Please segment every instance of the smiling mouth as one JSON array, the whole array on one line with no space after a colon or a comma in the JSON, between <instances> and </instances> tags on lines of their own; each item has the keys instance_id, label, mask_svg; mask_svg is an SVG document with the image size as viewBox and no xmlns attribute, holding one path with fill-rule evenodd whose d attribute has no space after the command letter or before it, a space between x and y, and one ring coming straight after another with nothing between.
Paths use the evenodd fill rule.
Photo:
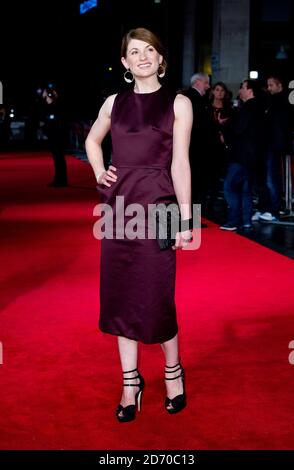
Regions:
<instances>
[{"instance_id":1,"label":"smiling mouth","mask_svg":"<svg viewBox=\"0 0 294 470\"><path fill-rule=\"evenodd\" d=\"M139 64L138 67L141 68L147 68L151 66L151 63L147 63L145 64Z\"/></svg>"}]
</instances>

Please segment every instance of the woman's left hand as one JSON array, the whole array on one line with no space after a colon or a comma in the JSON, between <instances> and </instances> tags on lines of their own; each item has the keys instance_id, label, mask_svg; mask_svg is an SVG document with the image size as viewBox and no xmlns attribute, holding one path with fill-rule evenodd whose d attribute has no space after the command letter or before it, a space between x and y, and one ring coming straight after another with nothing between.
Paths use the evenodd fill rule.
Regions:
<instances>
[{"instance_id":1,"label":"woman's left hand","mask_svg":"<svg viewBox=\"0 0 294 470\"><path fill-rule=\"evenodd\" d=\"M176 242L172 249L181 249L187 246L193 239L193 235L192 230L185 230L187 231L177 232L176 237Z\"/></svg>"}]
</instances>

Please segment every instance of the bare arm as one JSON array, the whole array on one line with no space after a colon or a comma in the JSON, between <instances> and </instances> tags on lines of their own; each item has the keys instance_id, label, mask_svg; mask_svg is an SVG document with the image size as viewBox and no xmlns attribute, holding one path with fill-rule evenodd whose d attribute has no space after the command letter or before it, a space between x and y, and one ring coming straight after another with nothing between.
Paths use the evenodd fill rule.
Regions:
<instances>
[{"instance_id":1,"label":"bare arm","mask_svg":"<svg viewBox=\"0 0 294 470\"><path fill-rule=\"evenodd\" d=\"M181 209L181 216L184 220L192 217L191 198L191 174L189 158L189 151L190 137L193 119L193 114L191 102L188 98L182 95L177 95L174 104L175 117L173 135L173 155L171 169L171 174L177 199Z\"/></svg>"},{"instance_id":2,"label":"bare arm","mask_svg":"<svg viewBox=\"0 0 294 470\"><path fill-rule=\"evenodd\" d=\"M106 99L106 100L100 109L98 116L91 129L86 140L85 145L88 159L92 167L98 184L105 184L106 186L110 186L109 181L115 182L117 177L113 172L117 169L111 165L107 171L105 170L103 159L102 147L101 145L104 138L110 129L111 119L111 112L116 95L112 95Z\"/></svg>"},{"instance_id":3,"label":"bare arm","mask_svg":"<svg viewBox=\"0 0 294 470\"><path fill-rule=\"evenodd\" d=\"M179 94L175 99L174 106L175 117L173 133L173 153L171 169L171 174L176 195L178 203L180 207L181 217L184 220L192 217L191 197L191 172L189 158L189 152L190 138L193 120L193 114L191 102L187 97ZM187 230L181 233L176 242L175 248L180 248L185 246L185 240L188 240L191 236L191 232Z\"/></svg>"}]
</instances>

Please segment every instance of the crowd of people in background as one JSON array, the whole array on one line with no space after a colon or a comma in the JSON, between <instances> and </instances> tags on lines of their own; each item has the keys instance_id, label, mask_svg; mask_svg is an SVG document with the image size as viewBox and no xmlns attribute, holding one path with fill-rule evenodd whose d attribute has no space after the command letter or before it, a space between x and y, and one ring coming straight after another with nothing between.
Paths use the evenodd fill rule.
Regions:
<instances>
[{"instance_id":1,"label":"crowd of people in background","mask_svg":"<svg viewBox=\"0 0 294 470\"><path fill-rule=\"evenodd\" d=\"M252 229L252 221L261 220L268 222L278 221L282 198L282 178L283 158L288 153L293 153L292 133L294 129L291 117L291 108L280 77L274 76L268 77L266 87L262 88L257 80L247 79L241 83L238 98L233 103L231 93L224 82L217 82L210 88L209 75L202 73L196 73L191 78L191 87L184 92L192 101L194 117L190 149L190 159L192 179L192 195L193 203L201 205L203 215L209 217L213 211L218 193L222 189L228 206L227 221L219 228L230 231ZM253 191L258 199L257 211L253 212Z\"/></svg>"},{"instance_id":2,"label":"crowd of people in background","mask_svg":"<svg viewBox=\"0 0 294 470\"><path fill-rule=\"evenodd\" d=\"M224 83L220 81L211 85L209 76L204 73L196 73L191 78L191 86L182 92L189 97L192 103L194 117L190 147L190 160L192 179L192 203L201 204L202 215L208 217L213 216L218 196L223 192L228 209L226 222L220 228L224 230L251 230L253 221L261 220L268 222L277 222L282 206L283 182L283 164L285 155L293 152L293 108L290 104L281 79L277 76L269 76L263 88L257 80L247 79L241 83L238 96L234 100L232 93ZM43 131L53 158L55 174L50 186L63 187L68 185L65 153L66 143L70 134L66 128L65 110L56 87L43 90L34 104L31 118L25 134L31 142L36 139L39 123L43 123ZM5 150L10 137L8 110L0 106L0 149ZM104 162L107 167L111 162L111 140L109 136L104 143ZM253 210L253 193L258 203Z\"/></svg>"}]
</instances>

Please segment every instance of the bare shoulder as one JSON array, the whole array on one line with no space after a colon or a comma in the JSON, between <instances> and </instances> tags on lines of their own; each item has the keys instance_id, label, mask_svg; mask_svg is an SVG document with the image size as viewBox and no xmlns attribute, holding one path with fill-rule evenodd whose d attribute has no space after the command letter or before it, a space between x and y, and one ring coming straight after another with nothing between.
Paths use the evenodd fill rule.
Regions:
<instances>
[{"instance_id":1,"label":"bare shoulder","mask_svg":"<svg viewBox=\"0 0 294 470\"><path fill-rule=\"evenodd\" d=\"M116 94L110 95L105 101L101 109L103 108L103 110L107 115L109 118L111 115L111 114L114 102L117 95L117 92Z\"/></svg>"},{"instance_id":2,"label":"bare shoulder","mask_svg":"<svg viewBox=\"0 0 294 470\"><path fill-rule=\"evenodd\" d=\"M191 102L189 98L182 94L177 94L174 101L174 109L175 115L176 117L181 115L184 113L189 113L192 111L192 107Z\"/></svg>"}]
</instances>

